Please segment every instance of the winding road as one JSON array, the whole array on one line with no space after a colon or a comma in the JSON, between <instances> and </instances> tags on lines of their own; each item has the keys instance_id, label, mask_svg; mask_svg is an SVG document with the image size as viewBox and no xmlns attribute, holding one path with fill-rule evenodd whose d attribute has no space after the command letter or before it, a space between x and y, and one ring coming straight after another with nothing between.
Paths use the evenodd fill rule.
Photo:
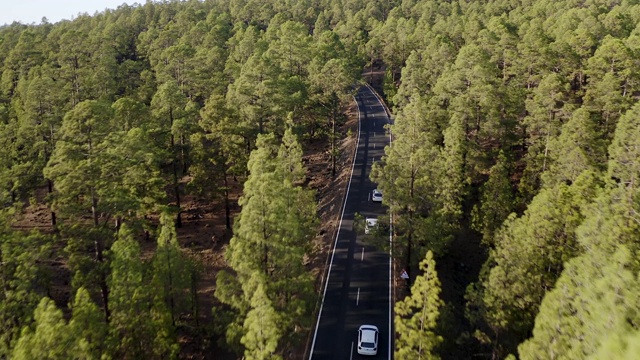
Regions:
<instances>
[{"instance_id":1,"label":"winding road","mask_svg":"<svg viewBox=\"0 0 640 360\"><path fill-rule=\"evenodd\" d=\"M377 186L369 180L372 162L379 160L384 153L384 148L390 140L383 127L390 121L383 105L370 88L365 86L359 89L356 96L359 113L359 128L357 148L350 181L342 211L341 219L330 262L321 305L311 345L309 360L376 359L393 359L393 351L391 258L389 253L378 250L368 242L362 230L357 234L353 228L354 213L359 213L364 216L380 216L386 214L381 204L370 201L371 191ZM380 332L378 353L375 357L357 355L357 328L364 323L377 326Z\"/></svg>"}]
</instances>

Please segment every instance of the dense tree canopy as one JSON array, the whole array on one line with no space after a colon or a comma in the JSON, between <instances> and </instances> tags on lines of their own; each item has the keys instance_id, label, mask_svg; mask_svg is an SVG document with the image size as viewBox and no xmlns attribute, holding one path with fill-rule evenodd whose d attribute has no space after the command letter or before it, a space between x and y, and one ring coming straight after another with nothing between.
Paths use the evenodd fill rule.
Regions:
<instances>
[{"instance_id":1,"label":"dense tree canopy","mask_svg":"<svg viewBox=\"0 0 640 360\"><path fill-rule=\"evenodd\" d=\"M408 327L417 331L402 344L430 344L418 352L445 357L445 348L458 347L455 357L518 355L522 358L597 358L607 353L632 358L638 336L638 219L640 52L640 4L637 0L531 1L349 0L251 0L171 1L128 5L58 23L16 24L0 26L0 203L0 358L46 357L63 358L70 353L79 358L157 358L178 356L177 331L185 331L184 319L195 315L197 266L181 247L176 228L182 227L186 199L223 202L226 229L233 236L224 256L229 268L217 274L215 321L221 346L253 359L277 358L304 342L313 303L313 279L306 263L316 223L314 194L307 189L301 149L306 142L324 142L334 176L344 108L362 76L377 83L395 116L388 128L394 140L371 173L394 220L394 255L411 274L424 273L398 310ZM484 266L452 285L453 244L483 257ZM463 324L437 333L414 327L418 309L457 318ZM50 227L29 234L14 228L28 205L44 207ZM63 266L67 296L55 296L46 268ZM239 215L232 219L230 189L237 179L244 182ZM437 297L436 259L442 281L444 304ZM415 294L430 294L425 303L419 303Z\"/></svg>"}]
</instances>

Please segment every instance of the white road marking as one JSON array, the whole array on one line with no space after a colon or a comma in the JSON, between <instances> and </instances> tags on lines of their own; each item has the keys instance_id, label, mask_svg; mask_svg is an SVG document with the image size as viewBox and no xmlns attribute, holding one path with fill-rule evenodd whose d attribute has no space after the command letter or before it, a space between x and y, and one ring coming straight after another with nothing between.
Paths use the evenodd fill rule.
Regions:
<instances>
[{"instance_id":1,"label":"white road marking","mask_svg":"<svg viewBox=\"0 0 640 360\"><path fill-rule=\"evenodd\" d=\"M388 359L392 359L392 330L393 320L392 316L393 312L392 289L393 291L392 272L392 267L393 261L392 252L393 246L391 246L390 245L389 252L389 314L388 349ZM391 124L391 120L390 113L388 110L383 104L378 94L374 92L370 85L367 84L367 87L374 95L378 101L378 103L382 105L387 116L385 122ZM391 245L392 245L393 241L393 231L392 227L393 221L391 213L390 216L389 241ZM392 135L390 130L389 133L389 145L392 146Z\"/></svg>"},{"instance_id":2,"label":"white road marking","mask_svg":"<svg viewBox=\"0 0 640 360\"><path fill-rule=\"evenodd\" d=\"M364 247L362 248L361 261L363 261L364 257L364 249L365 251Z\"/></svg>"},{"instance_id":3,"label":"white road marking","mask_svg":"<svg viewBox=\"0 0 640 360\"><path fill-rule=\"evenodd\" d=\"M360 288L358 288L357 293L356 305L358 306L359 304L359 300Z\"/></svg>"},{"instance_id":4,"label":"white road marking","mask_svg":"<svg viewBox=\"0 0 640 360\"><path fill-rule=\"evenodd\" d=\"M339 231L343 218L352 178L355 164L355 159L357 154L357 150L354 154L351 173L347 189L347 193L344 200L339 226L333 246L330 264L328 270L324 288L321 304L311 347L309 358L311 360L312 358L323 307L328 285L328 279L333 265L333 261L337 244ZM389 264L389 308L388 355L388 359L392 358L392 303L392 291L393 287L392 278L392 251L390 246L389 255L390 253ZM359 145L360 134L361 130L361 115L358 105L358 134L356 148L357 149ZM385 119L385 123L391 123L390 114L385 107L385 115L387 115L387 119ZM375 95L379 103L382 104L381 100L376 93L372 90L370 86L367 86L371 92ZM350 359L353 359L353 342L352 340ZM389 232L390 238L390 243L392 243L392 230L390 226ZM392 137L391 133L389 131L389 138L391 144ZM358 297L359 295L359 287L358 289ZM369 193L369 200L371 195Z\"/></svg>"},{"instance_id":5,"label":"white road marking","mask_svg":"<svg viewBox=\"0 0 640 360\"><path fill-rule=\"evenodd\" d=\"M326 294L328 285L328 280L330 276L336 249L339 234L343 219L351 184L355 165L355 161L358 151L361 129L361 114L358 106L357 105L358 121L358 130L356 146L356 150L353 157L352 167L346 193L344 199L338 229L334 240L331 258L327 274L326 279L323 279L325 285L320 308L315 329L312 343L309 358L309 360L312 360L314 347L316 340Z\"/></svg>"}]
</instances>

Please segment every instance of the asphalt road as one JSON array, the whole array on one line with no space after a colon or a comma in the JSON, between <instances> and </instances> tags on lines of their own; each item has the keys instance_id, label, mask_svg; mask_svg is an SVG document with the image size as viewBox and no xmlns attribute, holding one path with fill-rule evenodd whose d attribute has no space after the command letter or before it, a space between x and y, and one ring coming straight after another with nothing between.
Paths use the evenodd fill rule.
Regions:
<instances>
[{"instance_id":1,"label":"asphalt road","mask_svg":"<svg viewBox=\"0 0 640 360\"><path fill-rule=\"evenodd\" d=\"M310 351L309 360L375 359L392 359L393 353L391 311L391 259L387 252L376 249L371 243L371 238L364 235L364 230L354 231L353 226L354 214L357 212L364 216L381 216L386 213L381 204L370 201L371 191L377 186L369 180L372 162L379 160L384 153L384 147L390 142L383 126L389 122L386 111L372 91L366 87L361 87L356 96L359 110L360 125L358 145L346 200L344 204L340 226L335 242L322 302ZM378 356L357 355L357 330L363 323L377 326L380 330Z\"/></svg>"}]
</instances>

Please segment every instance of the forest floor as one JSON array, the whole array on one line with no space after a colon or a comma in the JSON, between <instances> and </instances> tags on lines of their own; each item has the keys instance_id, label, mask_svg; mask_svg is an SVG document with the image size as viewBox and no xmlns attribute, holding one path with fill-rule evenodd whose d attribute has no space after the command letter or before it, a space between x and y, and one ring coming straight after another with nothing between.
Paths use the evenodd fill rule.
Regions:
<instances>
[{"instance_id":1,"label":"forest floor","mask_svg":"<svg viewBox=\"0 0 640 360\"><path fill-rule=\"evenodd\" d=\"M194 318L184 318L178 333L182 359L212 359L227 360L236 359L235 355L224 348L212 334L214 325L212 310L217 303L214 293L217 272L226 267L224 253L232 234L225 230L224 205L220 202L201 201L187 195L182 204L182 227L177 229L179 243L186 252L200 263L202 271L198 286L198 316ZM340 155L337 162L337 176L332 179L330 167L331 161L327 142L322 140L303 140L304 163L307 168L307 185L317 192L319 227L308 266L316 279L316 288L320 294L328 256L332 246L354 154L358 125L356 105L353 101L346 110L347 120L340 128ZM456 358L468 354L469 349L459 349L474 342L469 338L470 327L464 316L464 294L466 286L477 279L480 268L486 256L480 249L479 240L472 232L456 237L449 253L439 260L437 266L442 285L442 298L447 304L448 329L457 335L455 339L449 338L445 343L443 358ZM50 281L49 296L68 314L71 286L71 275L62 252L63 243L54 245L54 255L48 264ZM35 203L25 207L25 211L14 227L26 230L38 229L44 232L51 232L49 211L44 204L44 190L36 195ZM300 336L306 338L299 346L286 354L285 359L302 359L308 348L313 327L301 330ZM239 213L238 199L242 192L241 180L231 183L232 218ZM144 259L150 259L155 248L155 241L141 241ZM367 78L376 90L381 93L381 81L384 71L373 72L373 79ZM408 291L396 280L396 301L404 297ZM405 265L397 263L395 272Z\"/></svg>"}]
</instances>

